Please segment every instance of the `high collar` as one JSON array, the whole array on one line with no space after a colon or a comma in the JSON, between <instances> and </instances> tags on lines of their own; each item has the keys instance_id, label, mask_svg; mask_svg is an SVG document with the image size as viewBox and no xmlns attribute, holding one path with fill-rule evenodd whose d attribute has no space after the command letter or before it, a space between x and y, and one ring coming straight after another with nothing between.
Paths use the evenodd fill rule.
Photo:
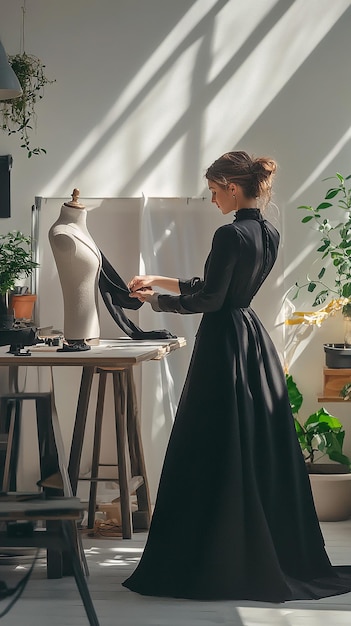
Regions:
<instances>
[{"instance_id":1,"label":"high collar","mask_svg":"<svg viewBox=\"0 0 351 626\"><path fill-rule=\"evenodd\" d=\"M247 219L252 219L260 221L264 219L263 218L260 209L256 208L242 208L237 211L235 217L235 221Z\"/></svg>"}]
</instances>

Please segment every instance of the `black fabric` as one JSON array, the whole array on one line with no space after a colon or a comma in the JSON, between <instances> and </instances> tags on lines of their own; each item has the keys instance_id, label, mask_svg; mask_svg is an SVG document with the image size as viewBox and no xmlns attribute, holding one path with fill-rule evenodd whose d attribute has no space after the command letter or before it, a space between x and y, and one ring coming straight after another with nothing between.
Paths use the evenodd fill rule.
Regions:
<instances>
[{"instance_id":1,"label":"black fabric","mask_svg":"<svg viewBox=\"0 0 351 626\"><path fill-rule=\"evenodd\" d=\"M91 350L91 346L80 340L75 341L77 342L65 343L63 344L62 348L58 348L56 352L78 352L87 351Z\"/></svg>"},{"instance_id":2,"label":"black fabric","mask_svg":"<svg viewBox=\"0 0 351 626\"><path fill-rule=\"evenodd\" d=\"M258 209L240 210L233 224L223 226L216 231L211 251L206 263L204 280L182 281L180 296L159 296L161 309L181 313L204 312L196 338L194 349L167 450L148 539L140 562L133 574L124 582L124 586L141 594L210 600L227 599L279 602L296 599L310 599L346 593L351 590L351 568L333 568L327 556L314 507L308 475L295 431L283 371L272 341L249 304L274 264L277 255L279 235L272 225L263 219Z\"/></svg>"},{"instance_id":3,"label":"black fabric","mask_svg":"<svg viewBox=\"0 0 351 626\"><path fill-rule=\"evenodd\" d=\"M123 308L137 310L144 304L137 299L129 296L129 289L124 281L112 266L100 250L102 258L102 266L99 277L99 289L103 300L109 312L117 324L127 336L135 340L168 339L176 337L166 329L158 330L144 331L133 323L124 313Z\"/></svg>"}]
</instances>

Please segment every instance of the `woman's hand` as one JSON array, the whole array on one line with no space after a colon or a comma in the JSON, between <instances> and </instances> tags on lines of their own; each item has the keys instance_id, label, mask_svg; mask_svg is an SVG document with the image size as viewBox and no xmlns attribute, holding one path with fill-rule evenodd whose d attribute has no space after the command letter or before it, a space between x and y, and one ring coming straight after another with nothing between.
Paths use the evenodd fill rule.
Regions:
<instances>
[{"instance_id":1,"label":"woman's hand","mask_svg":"<svg viewBox=\"0 0 351 626\"><path fill-rule=\"evenodd\" d=\"M139 301L144 302L149 302L155 293L151 288L145 287L138 291L132 291L129 295L129 297L133 298L137 298Z\"/></svg>"},{"instance_id":2,"label":"woman's hand","mask_svg":"<svg viewBox=\"0 0 351 626\"><path fill-rule=\"evenodd\" d=\"M156 286L161 288L164 290L180 294L179 279L155 275L145 275L143 276L134 276L127 285L131 292L139 291L145 288L151 288L152 286Z\"/></svg>"},{"instance_id":3,"label":"woman's hand","mask_svg":"<svg viewBox=\"0 0 351 626\"><path fill-rule=\"evenodd\" d=\"M146 287L151 287L155 281L156 277L152 275L146 275L142 276L134 276L128 284L128 287L132 293L138 290L143 289Z\"/></svg>"}]
</instances>

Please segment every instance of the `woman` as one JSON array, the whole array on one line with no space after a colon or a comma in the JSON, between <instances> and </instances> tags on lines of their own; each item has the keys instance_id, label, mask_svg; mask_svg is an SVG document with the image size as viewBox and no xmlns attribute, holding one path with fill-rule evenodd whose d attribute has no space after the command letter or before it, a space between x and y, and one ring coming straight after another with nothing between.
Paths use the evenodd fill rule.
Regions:
<instances>
[{"instance_id":1,"label":"woman","mask_svg":"<svg viewBox=\"0 0 351 626\"><path fill-rule=\"evenodd\" d=\"M213 202L225 214L235 211L235 221L217 228L205 267L203 281L196 277L187 281L156 276L136 276L130 282L131 296L151 303L154 310L186 314L203 313L163 467L156 503L147 543L139 565L123 586L146 595L204 599L231 599L281 602L285 600L315 598L351 591L351 576L332 567L326 553L314 507L304 461L296 435L281 364L271 340L250 304L272 268L277 257L279 234L273 226L263 218L256 204L269 202L276 163L268 158L252 158L244 152L231 152L223 155L208 168L206 175ZM180 295L157 294L152 288L156 285Z\"/></svg>"}]
</instances>

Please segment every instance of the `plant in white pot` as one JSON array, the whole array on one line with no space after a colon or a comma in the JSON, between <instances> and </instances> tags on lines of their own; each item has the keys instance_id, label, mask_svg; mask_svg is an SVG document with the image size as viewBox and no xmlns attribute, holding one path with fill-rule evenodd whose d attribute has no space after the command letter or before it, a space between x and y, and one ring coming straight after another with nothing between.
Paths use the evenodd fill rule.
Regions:
<instances>
[{"instance_id":1,"label":"plant in white pot","mask_svg":"<svg viewBox=\"0 0 351 626\"><path fill-rule=\"evenodd\" d=\"M343 451L345 432L344 428L339 419L332 415L323 407L309 416L306 420L300 420L299 414L303 401L303 397L292 376L287 374L286 378L289 398L295 424L296 432L306 463L306 467L309 474L313 496L318 517L320 521L338 521L349 518L351 514L351 460ZM330 462L322 463L326 456Z\"/></svg>"}]
</instances>

